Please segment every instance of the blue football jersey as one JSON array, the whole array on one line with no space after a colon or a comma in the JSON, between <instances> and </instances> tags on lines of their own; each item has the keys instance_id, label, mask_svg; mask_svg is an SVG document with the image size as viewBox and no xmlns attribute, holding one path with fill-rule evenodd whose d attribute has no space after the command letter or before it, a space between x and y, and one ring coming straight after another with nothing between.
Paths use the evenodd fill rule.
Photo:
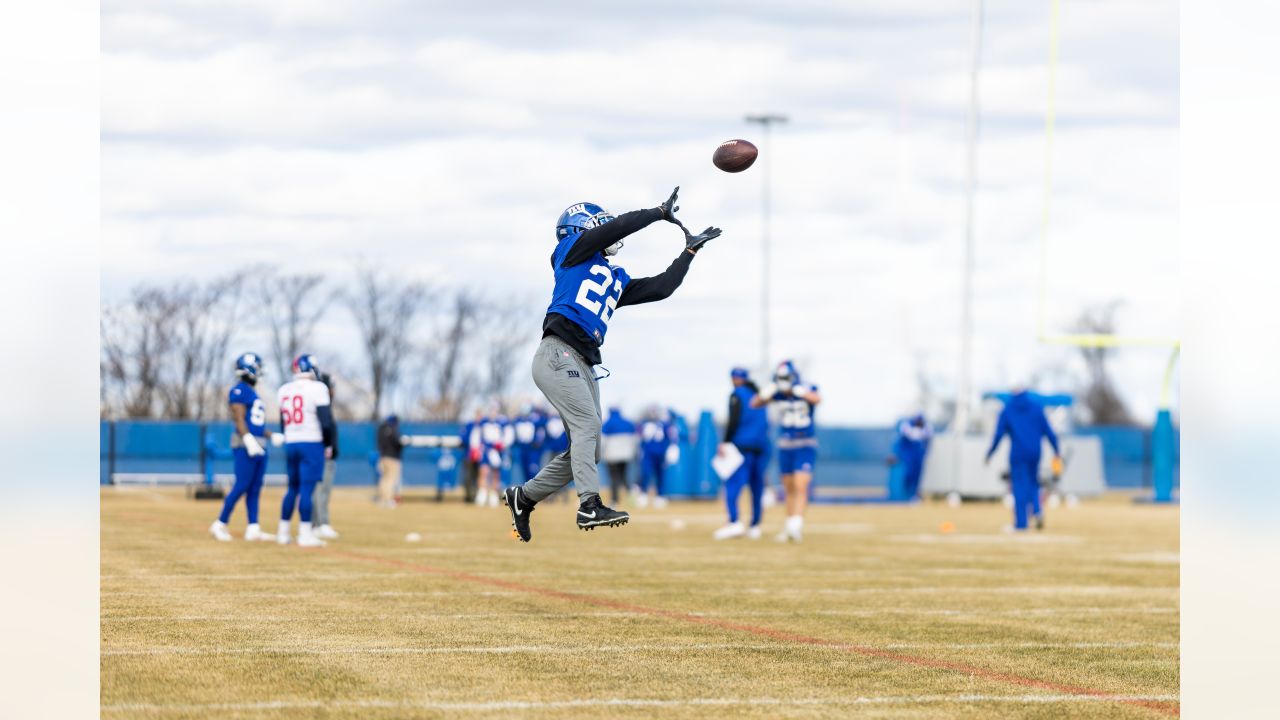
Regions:
<instances>
[{"instance_id":1,"label":"blue football jersey","mask_svg":"<svg viewBox=\"0 0 1280 720\"><path fill-rule=\"evenodd\" d=\"M815 439L815 427L814 418L815 406L799 395L817 392L817 387L810 385L797 386L792 392L778 392L771 401L779 408L778 420L784 445L805 444L809 443L796 443L796 441Z\"/></svg>"},{"instance_id":2,"label":"blue football jersey","mask_svg":"<svg viewBox=\"0 0 1280 720\"><path fill-rule=\"evenodd\" d=\"M647 454L664 454L672 443L675 432L674 426L669 423L659 420L644 420L641 425L639 432L641 439L641 451Z\"/></svg>"},{"instance_id":3,"label":"blue football jersey","mask_svg":"<svg viewBox=\"0 0 1280 720\"><path fill-rule=\"evenodd\" d=\"M555 282L552 300L547 313L557 313L571 320L582 328L599 346L603 344L609 321L630 277L623 268L611 265L602 253L598 253L586 262L566 268L563 263L574 243L581 234L561 239L552 255Z\"/></svg>"},{"instance_id":4,"label":"blue football jersey","mask_svg":"<svg viewBox=\"0 0 1280 720\"><path fill-rule=\"evenodd\" d=\"M228 398L228 404L241 404L246 406L245 421L250 434L260 437L264 436L265 428L265 408L253 386L246 382L241 381L231 388Z\"/></svg>"}]
</instances>

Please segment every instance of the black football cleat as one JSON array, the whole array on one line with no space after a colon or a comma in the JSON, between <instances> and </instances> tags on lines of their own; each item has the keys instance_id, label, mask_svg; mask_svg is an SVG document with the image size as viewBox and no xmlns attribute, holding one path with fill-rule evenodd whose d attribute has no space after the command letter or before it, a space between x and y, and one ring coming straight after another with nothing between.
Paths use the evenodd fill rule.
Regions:
<instances>
[{"instance_id":1,"label":"black football cleat","mask_svg":"<svg viewBox=\"0 0 1280 720\"><path fill-rule=\"evenodd\" d=\"M625 525L629 520L630 515L626 512L616 511L604 505L598 495L593 495L581 504L577 512L577 526L583 530L592 530L597 527L611 527Z\"/></svg>"},{"instance_id":2,"label":"black football cleat","mask_svg":"<svg viewBox=\"0 0 1280 720\"><path fill-rule=\"evenodd\" d=\"M519 486L506 488L503 495L503 499L511 513L513 531L522 542L531 542L531 531L529 521L529 515L533 510L536 503L528 499Z\"/></svg>"},{"instance_id":3,"label":"black football cleat","mask_svg":"<svg viewBox=\"0 0 1280 720\"><path fill-rule=\"evenodd\" d=\"M1034 524L1036 530L1041 531L1044 529L1044 518L1042 514L1034 515Z\"/></svg>"}]
</instances>

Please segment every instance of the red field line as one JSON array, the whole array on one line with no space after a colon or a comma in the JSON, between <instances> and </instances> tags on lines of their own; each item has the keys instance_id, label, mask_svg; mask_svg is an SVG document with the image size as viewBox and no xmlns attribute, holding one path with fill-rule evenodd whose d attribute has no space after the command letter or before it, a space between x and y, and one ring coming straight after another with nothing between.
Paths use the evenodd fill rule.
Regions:
<instances>
[{"instance_id":1,"label":"red field line","mask_svg":"<svg viewBox=\"0 0 1280 720\"><path fill-rule=\"evenodd\" d=\"M1139 700L1079 686L1046 681L987 669L963 663L922 657L755 625L702 616L688 612L649 607L600 597L551 589L391 558L330 548L320 550L327 554L398 567L422 573L448 577L459 580L579 603L649 615L682 622L719 628L787 642L838 649L870 657L920 667L952 671L993 681L1067 694L1105 699L1148 708L1168 715L1179 716L1179 702Z\"/></svg>"},{"instance_id":2,"label":"red field line","mask_svg":"<svg viewBox=\"0 0 1280 720\"><path fill-rule=\"evenodd\" d=\"M1141 700L1073 685L1051 682L992 670L957 662L922 657L765 627L702 616L692 613L645 606L577 593L556 590L386 557L330 548L316 548L311 551L362 561L404 568L420 573L449 577L454 579L574 602L650 615L687 623L721 628L782 641L836 649L919 667L952 671L993 681L1075 695L1103 699L1148 708L1167 715L1180 716L1179 703L1172 701ZM189 523L163 518L125 514L147 522L187 528Z\"/></svg>"}]
</instances>

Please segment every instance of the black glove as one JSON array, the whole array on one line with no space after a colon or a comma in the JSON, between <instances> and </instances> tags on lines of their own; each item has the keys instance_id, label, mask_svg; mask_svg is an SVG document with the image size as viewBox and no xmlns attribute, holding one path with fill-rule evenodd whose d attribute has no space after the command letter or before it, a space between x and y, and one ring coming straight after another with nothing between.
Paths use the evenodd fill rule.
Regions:
<instances>
[{"instance_id":1,"label":"black glove","mask_svg":"<svg viewBox=\"0 0 1280 720\"><path fill-rule=\"evenodd\" d=\"M679 185L673 191L670 197L657 208L663 212L663 219L678 224L680 223L675 217L675 213L680 209L676 205Z\"/></svg>"},{"instance_id":2,"label":"black glove","mask_svg":"<svg viewBox=\"0 0 1280 720\"><path fill-rule=\"evenodd\" d=\"M698 235L693 235L681 225L686 237L686 248L690 251L696 253L703 245L709 241L719 237L722 231L718 228L714 227L709 227Z\"/></svg>"}]
</instances>

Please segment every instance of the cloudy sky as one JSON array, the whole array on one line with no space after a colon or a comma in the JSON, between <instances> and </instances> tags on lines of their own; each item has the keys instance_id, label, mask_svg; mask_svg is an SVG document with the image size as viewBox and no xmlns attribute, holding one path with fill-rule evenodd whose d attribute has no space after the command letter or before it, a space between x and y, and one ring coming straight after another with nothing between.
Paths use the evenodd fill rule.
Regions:
<instances>
[{"instance_id":1,"label":"cloudy sky","mask_svg":"<svg viewBox=\"0 0 1280 720\"><path fill-rule=\"evenodd\" d=\"M133 284L263 263L345 279L356 262L379 264L424 280L528 299L533 336L549 295L554 220L565 205L589 199L618 212L658 204L678 183L688 226L720 225L725 234L699 255L682 289L668 302L619 311L605 345L605 401L634 406L660 399L687 411L723 405L728 367L758 362L762 167L731 176L710 165L711 150L726 138L760 139L742 116L765 111L789 114L768 152L774 179L774 358L795 357L828 398L823 417L847 423L882 424L913 407L918 370L949 393L956 377L964 210L963 182L971 4L960 0L831 0L590 3L469 2L104 0L102 7L102 289L104 301L119 299ZM1061 15L1047 306L1050 330L1065 331L1083 306L1119 298L1121 332L1144 335L1177 335L1178 7L1174 0L1068 0ZM1035 342L1044 179L1049 2L987 1L976 227L975 378L980 389L999 389L1042 368L1077 369L1074 352ZM1122 391L1141 418L1154 413L1166 352L1137 349L1121 353L1117 368ZM618 260L635 277L659 272L682 247L678 230L661 223L632 238ZM320 350L348 346L347 317L334 317L321 329ZM240 342L265 346L261 332L249 327Z\"/></svg>"}]
</instances>

